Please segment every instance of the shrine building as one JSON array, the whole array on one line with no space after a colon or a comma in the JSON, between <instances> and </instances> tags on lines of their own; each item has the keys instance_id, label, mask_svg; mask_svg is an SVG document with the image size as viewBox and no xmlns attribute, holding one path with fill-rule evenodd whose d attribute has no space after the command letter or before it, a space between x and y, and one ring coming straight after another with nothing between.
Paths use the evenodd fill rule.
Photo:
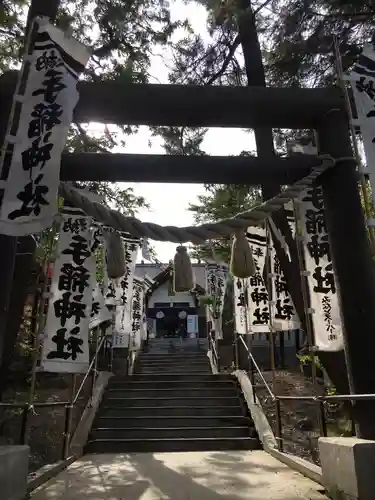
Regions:
<instances>
[{"instance_id":1,"label":"shrine building","mask_svg":"<svg viewBox=\"0 0 375 500\"><path fill-rule=\"evenodd\" d=\"M206 272L204 264L192 264L193 271L195 279L195 289L190 292L181 292L175 293L173 290L173 266L166 264L151 264L142 262L136 265L135 276L139 278L148 278L153 280L152 286L146 296L146 312L148 328L148 333L150 338L161 338L183 336L191 338L198 336L198 330L200 337L206 337L206 314L205 307L199 307L198 294L204 295L206 286Z\"/></svg>"}]
</instances>

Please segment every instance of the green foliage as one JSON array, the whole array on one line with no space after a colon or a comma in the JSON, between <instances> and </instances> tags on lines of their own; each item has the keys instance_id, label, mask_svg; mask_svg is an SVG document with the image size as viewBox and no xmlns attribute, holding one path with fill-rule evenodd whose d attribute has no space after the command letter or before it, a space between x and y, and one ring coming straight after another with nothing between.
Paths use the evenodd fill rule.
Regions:
<instances>
[{"instance_id":1,"label":"green foliage","mask_svg":"<svg viewBox=\"0 0 375 500\"><path fill-rule=\"evenodd\" d=\"M10 69L14 69L18 66L20 61L19 56L23 41L25 17L25 10L28 4L28 0L2 0L0 7L0 74Z\"/></svg>"},{"instance_id":2,"label":"green foliage","mask_svg":"<svg viewBox=\"0 0 375 500\"><path fill-rule=\"evenodd\" d=\"M175 127L153 127L151 128L153 136L161 136L164 140L164 147L166 154L175 155L196 155L201 156L205 154L201 149L201 146L207 129L199 128Z\"/></svg>"},{"instance_id":3,"label":"green foliage","mask_svg":"<svg viewBox=\"0 0 375 500\"><path fill-rule=\"evenodd\" d=\"M245 211L260 203L261 197L260 189L244 185L222 185L205 185L207 194L198 196L198 203L190 204L189 209L194 215L195 222L199 224L217 221L228 218ZM217 257L226 262L230 261L230 236L219 240L212 240L207 244L201 245L194 247L192 254L195 258L206 259L212 259L213 252Z\"/></svg>"},{"instance_id":4,"label":"green foliage","mask_svg":"<svg viewBox=\"0 0 375 500\"><path fill-rule=\"evenodd\" d=\"M217 296L211 295L202 295L204 296L199 296L198 301L199 299L199 305L208 307L214 319L219 317L219 309L220 301Z\"/></svg>"},{"instance_id":5,"label":"green foliage","mask_svg":"<svg viewBox=\"0 0 375 500\"><path fill-rule=\"evenodd\" d=\"M199 304L202 306L214 306L215 300L213 296L209 295L201 295L203 296L199 296Z\"/></svg>"},{"instance_id":6,"label":"green foliage","mask_svg":"<svg viewBox=\"0 0 375 500\"><path fill-rule=\"evenodd\" d=\"M302 366L305 366L314 362L315 366L319 369L322 369L322 366L320 361L318 357L317 356L307 355L301 355L297 354L296 356Z\"/></svg>"},{"instance_id":7,"label":"green foliage","mask_svg":"<svg viewBox=\"0 0 375 500\"><path fill-rule=\"evenodd\" d=\"M299 0L287 1L287 3L273 20L270 27L270 36L265 53L266 69L271 80L276 84L313 86L332 85L336 79L336 72L333 42L334 36L338 36L344 71L350 69L360 52L365 41L369 41L372 35L373 25L375 18L375 3L371 0L348 1L344 0L310 0L303 2Z\"/></svg>"}]
</instances>

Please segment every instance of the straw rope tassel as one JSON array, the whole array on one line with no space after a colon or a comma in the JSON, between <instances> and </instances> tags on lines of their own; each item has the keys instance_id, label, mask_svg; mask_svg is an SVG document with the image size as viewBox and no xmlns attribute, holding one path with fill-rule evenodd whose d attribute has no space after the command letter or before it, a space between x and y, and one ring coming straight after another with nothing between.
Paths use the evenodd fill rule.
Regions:
<instances>
[{"instance_id":1,"label":"straw rope tassel","mask_svg":"<svg viewBox=\"0 0 375 500\"><path fill-rule=\"evenodd\" d=\"M231 251L230 270L233 276L240 278L247 278L253 276L255 273L255 267L252 254L251 248L247 239L244 232L241 231L236 233L233 239L232 247Z\"/></svg>"},{"instance_id":2,"label":"straw rope tassel","mask_svg":"<svg viewBox=\"0 0 375 500\"><path fill-rule=\"evenodd\" d=\"M108 277L112 279L117 279L121 277L125 274L125 264L124 249L120 234L114 230L109 232L105 232L104 235L106 245L106 255L107 269Z\"/></svg>"},{"instance_id":3,"label":"straw rope tassel","mask_svg":"<svg viewBox=\"0 0 375 500\"><path fill-rule=\"evenodd\" d=\"M174 259L174 292L184 292L192 290L194 287L193 272L190 258L187 252L187 248L184 246L177 246L176 253Z\"/></svg>"}]
</instances>

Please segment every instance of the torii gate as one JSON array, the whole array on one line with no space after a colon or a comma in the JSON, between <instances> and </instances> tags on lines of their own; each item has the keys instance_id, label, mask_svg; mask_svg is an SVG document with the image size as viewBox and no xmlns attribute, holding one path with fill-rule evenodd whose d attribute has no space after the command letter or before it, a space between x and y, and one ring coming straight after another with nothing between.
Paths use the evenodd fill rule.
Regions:
<instances>
[{"instance_id":1,"label":"torii gate","mask_svg":"<svg viewBox=\"0 0 375 500\"><path fill-rule=\"evenodd\" d=\"M319 154L329 154L338 161L337 165L321 176L332 257L338 280L345 331L345 353L351 369L352 393L374 393L373 353L375 345L371 335L375 329L375 275L357 184L356 164L352 156L344 98L338 89L300 89L213 87L166 85L125 85L115 82L96 82L79 84L80 100L75 112L75 120L82 123L91 121L119 124L182 126L312 129L316 131ZM219 157L190 157L141 155L97 154L83 153L63 156L61 176L62 180L80 180L113 181L238 183L270 185L290 183L306 175L318 161L316 157L276 158L272 159ZM375 403L364 402L357 403L360 419L362 437L375 438ZM0 97L2 113L1 131L6 120L15 85L16 74L7 74L0 78ZM9 237L1 250L0 275L4 277L3 288L7 283L6 276L12 281L13 273L9 265L14 254L14 241Z\"/></svg>"}]
</instances>

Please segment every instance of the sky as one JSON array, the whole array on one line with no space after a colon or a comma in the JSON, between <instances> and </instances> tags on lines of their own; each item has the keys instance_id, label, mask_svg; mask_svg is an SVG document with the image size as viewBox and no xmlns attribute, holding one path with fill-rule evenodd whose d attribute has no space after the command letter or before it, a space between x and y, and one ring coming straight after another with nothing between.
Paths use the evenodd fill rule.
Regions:
<instances>
[{"instance_id":1,"label":"sky","mask_svg":"<svg viewBox=\"0 0 375 500\"><path fill-rule=\"evenodd\" d=\"M133 187L135 194L144 197L150 205L150 210L141 210L137 216L141 221L157 223L161 225L187 226L194 225L193 215L187 210L190 203L195 203L199 194L205 193L203 185L197 184L171 184L141 183L119 183L124 187ZM211 128L207 133L201 148L209 155L234 155L239 154L244 150L254 149L254 141L251 133L239 129ZM173 1L171 8L171 21L188 19L196 32L200 33L203 37L208 37L206 26L207 13L205 8L195 3L185 4L181 1ZM164 154L161 140L151 136L147 127L140 127L139 132L133 136L126 137L126 148L116 148L116 152L128 153L159 154ZM150 71L151 76L150 83L168 83L168 69L171 59L163 48L154 54ZM156 251L158 259L163 262L167 262L175 256L176 243L166 243L150 241ZM108 125L109 130L114 131L116 127ZM181 37L182 33L176 33L175 38ZM95 124L95 128L100 127L99 123ZM148 141L151 141L151 148ZM168 194L166 198L166 188ZM137 259L141 261L141 256Z\"/></svg>"}]
</instances>

